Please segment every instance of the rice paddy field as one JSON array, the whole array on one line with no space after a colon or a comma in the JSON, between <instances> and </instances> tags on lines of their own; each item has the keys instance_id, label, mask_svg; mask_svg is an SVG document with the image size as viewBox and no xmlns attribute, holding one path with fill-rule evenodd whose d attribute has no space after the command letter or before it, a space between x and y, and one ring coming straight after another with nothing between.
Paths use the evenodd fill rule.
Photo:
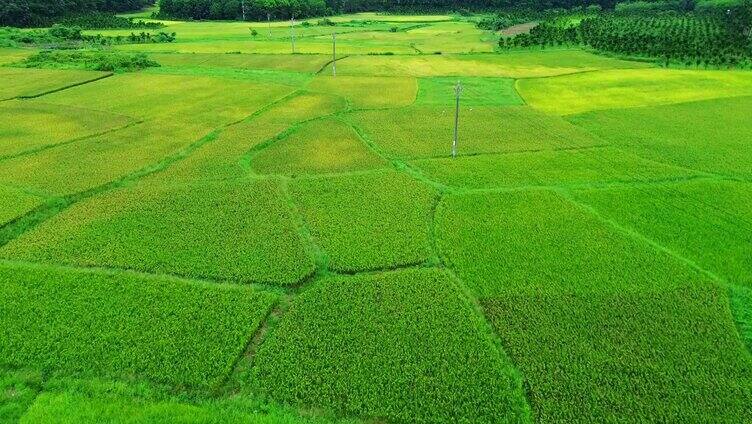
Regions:
<instances>
[{"instance_id":1,"label":"rice paddy field","mask_svg":"<svg viewBox=\"0 0 752 424\"><path fill-rule=\"evenodd\" d=\"M0 48L0 268L0 423L188 422L193 423L752 423L752 84L750 71L672 69L565 48L494 51L498 36L457 17L365 14L333 17L334 26L298 23L293 55L289 22L164 22L175 42L115 45L114 50L144 53L161 66L130 72L14 68L13 64L34 51L21 48ZM457 156L452 157L457 82L461 82ZM86 34L127 35L129 30L101 30ZM337 57L333 61L331 37L337 30Z\"/></svg>"}]
</instances>

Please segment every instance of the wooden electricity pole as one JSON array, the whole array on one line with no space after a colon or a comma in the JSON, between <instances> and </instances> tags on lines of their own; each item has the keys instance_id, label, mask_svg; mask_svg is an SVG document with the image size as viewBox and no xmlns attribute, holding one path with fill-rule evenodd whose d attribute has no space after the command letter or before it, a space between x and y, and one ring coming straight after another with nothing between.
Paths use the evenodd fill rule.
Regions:
<instances>
[{"instance_id":1,"label":"wooden electricity pole","mask_svg":"<svg viewBox=\"0 0 752 424\"><path fill-rule=\"evenodd\" d=\"M455 87L456 107L455 109L454 136L452 147L452 158L455 158L457 154L458 134L459 113L460 103L460 98L462 91L461 81L458 81Z\"/></svg>"},{"instance_id":2,"label":"wooden electricity pole","mask_svg":"<svg viewBox=\"0 0 752 424\"><path fill-rule=\"evenodd\" d=\"M291 28L290 26L291 34L291 40L292 52L294 55L295 51L295 38L294 27L295 23L294 18L293 16L291 19Z\"/></svg>"},{"instance_id":3,"label":"wooden electricity pole","mask_svg":"<svg viewBox=\"0 0 752 424\"><path fill-rule=\"evenodd\" d=\"M273 37L272 36L271 26L270 19L270 13L267 13L268 30L269 34L269 38Z\"/></svg>"},{"instance_id":4,"label":"wooden electricity pole","mask_svg":"<svg viewBox=\"0 0 752 424\"><path fill-rule=\"evenodd\" d=\"M333 51L333 60L332 62L333 76L336 77L336 32L335 30L332 34L332 39L333 45L332 43Z\"/></svg>"}]
</instances>

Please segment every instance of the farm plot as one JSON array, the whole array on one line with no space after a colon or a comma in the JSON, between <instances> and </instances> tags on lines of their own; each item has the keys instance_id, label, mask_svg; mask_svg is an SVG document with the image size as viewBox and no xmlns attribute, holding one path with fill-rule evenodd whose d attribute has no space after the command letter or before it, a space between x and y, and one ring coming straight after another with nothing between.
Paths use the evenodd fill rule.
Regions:
<instances>
[{"instance_id":1,"label":"farm plot","mask_svg":"<svg viewBox=\"0 0 752 424\"><path fill-rule=\"evenodd\" d=\"M735 319L740 336L746 345L747 349L752 353L752 289L735 286L730 288L730 299L731 309Z\"/></svg>"},{"instance_id":2,"label":"farm plot","mask_svg":"<svg viewBox=\"0 0 752 424\"><path fill-rule=\"evenodd\" d=\"M466 107L483 106L510 106L523 104L522 100L517 93L514 87L514 80L505 78L473 77L452 78L448 77L432 77L428 78L420 78L417 98L414 104L424 106L440 106L447 107L455 105L454 88L459 80L462 84L462 106Z\"/></svg>"},{"instance_id":3,"label":"farm plot","mask_svg":"<svg viewBox=\"0 0 752 424\"><path fill-rule=\"evenodd\" d=\"M570 150L555 150L532 152L497 154L418 160L410 163L429 178L445 185L462 188L490 188L540 186L570 186L640 181L667 180L676 179L701 174L694 171L641 158L633 154L609 147L596 147Z\"/></svg>"},{"instance_id":4,"label":"farm plot","mask_svg":"<svg viewBox=\"0 0 752 424\"><path fill-rule=\"evenodd\" d=\"M520 378L499 346L489 335L486 325L470 303L455 287L452 277L445 272L433 269L423 269L367 276L330 278L319 282L299 295L257 353L249 384L278 401L320 407L353 415L394 421L431 422L517 422L525 420L529 413L524 397Z\"/></svg>"},{"instance_id":5,"label":"farm plot","mask_svg":"<svg viewBox=\"0 0 752 424\"><path fill-rule=\"evenodd\" d=\"M579 113L596 110L643 106L654 106L701 100L748 95L752 94L752 74L744 71L707 71L664 69L618 69L549 78L519 80L517 87L519 92L529 105L546 112L563 115Z\"/></svg>"},{"instance_id":6,"label":"farm plot","mask_svg":"<svg viewBox=\"0 0 752 424\"><path fill-rule=\"evenodd\" d=\"M6 157L37 150L45 147L122 127L135 121L126 116L105 113L74 107L69 107L62 109L58 106L39 102L17 101L11 101L0 104L0 160Z\"/></svg>"},{"instance_id":7,"label":"farm plot","mask_svg":"<svg viewBox=\"0 0 752 424\"><path fill-rule=\"evenodd\" d=\"M27 97L40 95L44 93L83 83L107 76L108 74L103 72L76 70L56 70L0 67L0 78L4 81L13 81L13 84L3 84L0 88L0 100L4 100L19 97Z\"/></svg>"},{"instance_id":8,"label":"farm plot","mask_svg":"<svg viewBox=\"0 0 752 424\"><path fill-rule=\"evenodd\" d=\"M728 311L729 305L725 290L714 285L693 283L667 290L648 286L578 294L538 293L532 291L510 292L483 302L484 309L502 340L503 345L528 382L528 396L537 422L603 422L749 422L752 417L749 407L752 402L752 360L740 342ZM675 278L679 276L668 271L665 276Z\"/></svg>"},{"instance_id":9,"label":"farm plot","mask_svg":"<svg viewBox=\"0 0 752 424\"><path fill-rule=\"evenodd\" d=\"M36 398L42 382L41 373L33 371L7 369L4 367L0 367L0 422L7 423L16 423L26 411Z\"/></svg>"},{"instance_id":10,"label":"farm plot","mask_svg":"<svg viewBox=\"0 0 752 424\"><path fill-rule=\"evenodd\" d=\"M210 130L204 126L162 121L150 121L66 145L55 146L35 154L11 159L3 161L0 167L0 184L14 185L53 195L67 195L99 187L138 172L148 167L159 168L159 162L187 148L195 139L208 134Z\"/></svg>"},{"instance_id":11,"label":"farm plot","mask_svg":"<svg viewBox=\"0 0 752 424\"><path fill-rule=\"evenodd\" d=\"M417 84L415 78L369 77L350 77L342 76L332 77L325 74L314 79L306 88L311 91L340 96L346 99L351 107L357 109L364 109L398 107L410 105L416 100Z\"/></svg>"},{"instance_id":12,"label":"farm plot","mask_svg":"<svg viewBox=\"0 0 752 424\"><path fill-rule=\"evenodd\" d=\"M306 121L334 113L346 108L345 100L335 96L305 92L269 107L258 116L225 128L210 142L203 145L191 155L159 174L155 175L156 179L188 181L241 178L247 175L248 169L243 164L246 159L246 154L264 143L284 135L286 130L299 122Z\"/></svg>"},{"instance_id":13,"label":"farm plot","mask_svg":"<svg viewBox=\"0 0 752 424\"><path fill-rule=\"evenodd\" d=\"M510 291L579 293L585 291L639 287L657 287L701 280L699 274L680 261L630 237L598 219L587 211L553 192L544 190L448 196L438 206L436 219L437 245L442 256L471 290L481 299Z\"/></svg>"},{"instance_id":14,"label":"farm plot","mask_svg":"<svg viewBox=\"0 0 752 424\"><path fill-rule=\"evenodd\" d=\"M425 262L431 254L429 239L429 223L432 207L436 194L427 186L397 172L376 172L367 175L327 178L312 178L293 182L291 188L292 195L311 232L328 256L330 268L337 271L350 272L397 267Z\"/></svg>"},{"instance_id":15,"label":"farm plot","mask_svg":"<svg viewBox=\"0 0 752 424\"><path fill-rule=\"evenodd\" d=\"M294 284L313 272L313 261L296 228L278 182L264 181L238 183L168 186L157 184L142 184L103 194L78 203L6 245L0 252L0 257L84 266L113 267L155 273L167 273L181 276L288 285Z\"/></svg>"},{"instance_id":16,"label":"farm plot","mask_svg":"<svg viewBox=\"0 0 752 424\"><path fill-rule=\"evenodd\" d=\"M259 174L279 174L295 176L302 175L351 171L373 169L383 167L387 164L375 153L371 151L348 125L336 118L312 121L305 123L294 129L292 133L254 154L250 159L250 164L253 171Z\"/></svg>"},{"instance_id":17,"label":"farm plot","mask_svg":"<svg viewBox=\"0 0 752 424\"><path fill-rule=\"evenodd\" d=\"M528 51L510 52L497 55L481 54L389 56L373 56L353 55L337 61L338 75L404 76L423 77L438 76L530 78L560 75L603 69L642 68L653 66L648 64L614 59L596 55L579 50L554 50L538 51Z\"/></svg>"},{"instance_id":18,"label":"farm plot","mask_svg":"<svg viewBox=\"0 0 752 424\"><path fill-rule=\"evenodd\" d=\"M31 49L6 47L0 47L0 65L4 65L9 64L20 61L31 55L37 51Z\"/></svg>"},{"instance_id":19,"label":"farm plot","mask_svg":"<svg viewBox=\"0 0 752 424\"><path fill-rule=\"evenodd\" d=\"M4 225L16 218L40 206L44 203L44 199L36 195L30 194L18 189L0 186L0 226Z\"/></svg>"},{"instance_id":20,"label":"farm plot","mask_svg":"<svg viewBox=\"0 0 752 424\"><path fill-rule=\"evenodd\" d=\"M672 105L589 112L568 117L569 121L591 132L605 141L636 153L668 163L708 172L745 177L752 177L752 146L749 142L752 137L752 122L747 118L752 107L752 96L722 99L717 99Z\"/></svg>"},{"instance_id":21,"label":"farm plot","mask_svg":"<svg viewBox=\"0 0 752 424\"><path fill-rule=\"evenodd\" d=\"M138 117L147 120L169 119L194 125L203 124L211 128L239 120L255 112L263 106L292 92L292 88L284 85L256 83L242 80L206 77L167 75L155 75L140 73L119 74L119 75L91 84L45 96L44 101L56 105L75 106L85 103L88 108ZM191 138L197 139L200 135Z\"/></svg>"},{"instance_id":22,"label":"farm plot","mask_svg":"<svg viewBox=\"0 0 752 424\"><path fill-rule=\"evenodd\" d=\"M313 73L319 70L332 59L330 55L282 55L260 54L227 54L199 53L191 54L169 53L162 54L156 53L148 55L164 67L172 67L179 68L186 67L191 68L195 67L245 69Z\"/></svg>"},{"instance_id":23,"label":"farm plot","mask_svg":"<svg viewBox=\"0 0 752 424\"><path fill-rule=\"evenodd\" d=\"M164 278L147 278L125 273L115 274L85 271L57 270L36 266L3 265L0 269L0 293L5 302L0 303L0 324L5 330L0 337L0 365L31 366L48 372L84 375L103 375L126 378L135 376L175 386L209 390L221 383L263 318L276 300L276 295L259 292L240 286L194 283Z\"/></svg>"},{"instance_id":24,"label":"farm plot","mask_svg":"<svg viewBox=\"0 0 752 424\"><path fill-rule=\"evenodd\" d=\"M646 236L732 284L752 287L752 204L744 199L752 199L752 184L726 181L699 181L677 184L604 190L586 190L575 193L576 198L591 206L605 217Z\"/></svg>"},{"instance_id":25,"label":"farm plot","mask_svg":"<svg viewBox=\"0 0 752 424\"><path fill-rule=\"evenodd\" d=\"M524 106L503 107L476 107L461 111L461 133L457 151L459 155L486 153L513 152L593 146L603 143L584 131L558 117L548 116ZM391 155L407 158L450 157L454 126L454 109L449 107L414 106L406 109L365 111L348 114L345 118L363 131L368 138Z\"/></svg>"}]
</instances>

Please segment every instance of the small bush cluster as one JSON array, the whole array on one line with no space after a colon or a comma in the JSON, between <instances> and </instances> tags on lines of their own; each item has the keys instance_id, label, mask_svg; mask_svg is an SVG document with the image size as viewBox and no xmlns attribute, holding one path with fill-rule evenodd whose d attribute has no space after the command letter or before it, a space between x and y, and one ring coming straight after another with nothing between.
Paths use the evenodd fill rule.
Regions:
<instances>
[{"instance_id":1,"label":"small bush cluster","mask_svg":"<svg viewBox=\"0 0 752 424\"><path fill-rule=\"evenodd\" d=\"M101 71L109 71L130 72L152 67L159 67L158 63L150 59L143 53L130 54L111 51L56 50L43 51L29 57L16 65L31 68L81 69L87 69Z\"/></svg>"},{"instance_id":2,"label":"small bush cluster","mask_svg":"<svg viewBox=\"0 0 752 424\"><path fill-rule=\"evenodd\" d=\"M93 29L156 29L164 27L164 24L160 22L137 20L133 18L122 17L111 13L97 12L93 12L87 14L66 18L59 21L58 24L70 27L77 27L88 30Z\"/></svg>"}]
</instances>

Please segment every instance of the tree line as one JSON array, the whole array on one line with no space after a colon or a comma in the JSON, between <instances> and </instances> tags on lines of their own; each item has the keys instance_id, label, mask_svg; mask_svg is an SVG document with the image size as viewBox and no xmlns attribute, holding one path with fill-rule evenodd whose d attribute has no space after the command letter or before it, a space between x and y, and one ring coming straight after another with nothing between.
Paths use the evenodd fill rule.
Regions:
<instances>
[{"instance_id":1,"label":"tree line","mask_svg":"<svg viewBox=\"0 0 752 424\"><path fill-rule=\"evenodd\" d=\"M35 27L48 26L62 18L95 12L119 12L137 10L152 4L155 0L20 0L0 0L0 26L29 27Z\"/></svg>"}]
</instances>

